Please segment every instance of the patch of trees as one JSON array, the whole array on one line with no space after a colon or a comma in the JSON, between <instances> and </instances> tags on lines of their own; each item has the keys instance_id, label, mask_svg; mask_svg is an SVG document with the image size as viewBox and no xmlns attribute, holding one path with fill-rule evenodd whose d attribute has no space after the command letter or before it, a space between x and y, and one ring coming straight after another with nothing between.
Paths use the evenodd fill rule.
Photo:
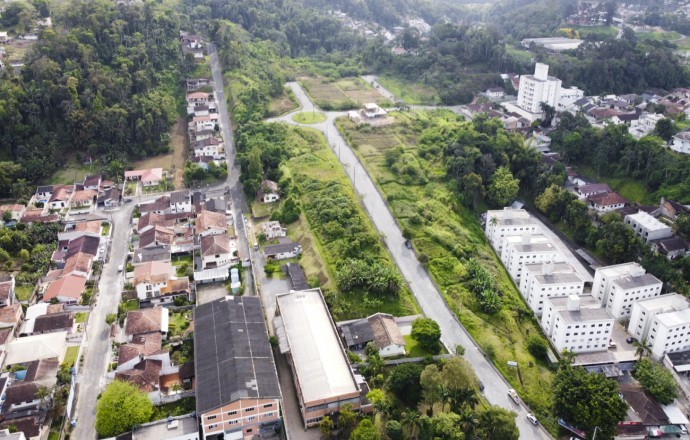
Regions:
<instances>
[{"instance_id":1,"label":"patch of trees","mask_svg":"<svg viewBox=\"0 0 690 440\"><path fill-rule=\"evenodd\" d=\"M668 405L678 396L678 387L672 373L665 368L660 364L654 362L647 358L643 358L637 363L633 372L634 376L646 390L656 398L661 404Z\"/></svg>"},{"instance_id":2,"label":"patch of trees","mask_svg":"<svg viewBox=\"0 0 690 440\"><path fill-rule=\"evenodd\" d=\"M109 384L98 400L96 418L96 431L100 437L112 437L132 430L133 426L148 422L153 412L153 405L146 394L137 387L127 382L116 380Z\"/></svg>"},{"instance_id":3,"label":"patch of trees","mask_svg":"<svg viewBox=\"0 0 690 440\"><path fill-rule=\"evenodd\" d=\"M30 226L19 223L12 227L0 228L0 263L4 264L4 270L10 270L18 266L22 269L15 277L18 284L33 284L43 275L50 266L50 259L57 243L57 235L65 227L60 223L34 223Z\"/></svg>"},{"instance_id":4,"label":"patch of trees","mask_svg":"<svg viewBox=\"0 0 690 440\"><path fill-rule=\"evenodd\" d=\"M124 162L167 151L169 147L169 130L176 117L176 92L182 60L178 43L179 19L176 13L164 6L150 2L141 4L121 5L102 0L85 2L74 0L53 17L55 28L41 31L39 40L28 55L20 76L15 76L6 69L0 76L0 152L22 167L17 170L0 169L14 179L23 178L30 182L38 182L49 176L67 155L77 152L99 158L104 166L112 161ZM12 195L12 188L0 187L6 195Z\"/></svg>"},{"instance_id":5,"label":"patch of trees","mask_svg":"<svg viewBox=\"0 0 690 440\"><path fill-rule=\"evenodd\" d=\"M562 362L552 384L554 396L553 405L555 414L559 417L590 434L598 427L600 435L604 438L613 438L616 433L617 424L625 419L628 408L627 404L620 396L617 380L606 378L603 374L591 373L579 366L573 367L566 362Z\"/></svg>"},{"instance_id":6,"label":"patch of trees","mask_svg":"<svg viewBox=\"0 0 690 440\"><path fill-rule=\"evenodd\" d=\"M431 318L417 318L412 324L411 337L418 342L421 347L433 353L437 353L441 347L441 332L439 324Z\"/></svg>"},{"instance_id":7,"label":"patch of trees","mask_svg":"<svg viewBox=\"0 0 690 440\"><path fill-rule=\"evenodd\" d=\"M221 163L221 165L216 165L215 162L210 162L207 169L202 168L200 165L192 162L186 162L184 170L184 182L186 187L190 187L196 184L197 185L203 182L223 180L227 177L228 172L226 163Z\"/></svg>"},{"instance_id":8,"label":"patch of trees","mask_svg":"<svg viewBox=\"0 0 690 440\"><path fill-rule=\"evenodd\" d=\"M478 299L484 312L491 314L497 313L502 307L500 293L497 288L495 280L492 274L474 258L470 258L466 265L470 289Z\"/></svg>"},{"instance_id":9,"label":"patch of trees","mask_svg":"<svg viewBox=\"0 0 690 440\"><path fill-rule=\"evenodd\" d=\"M348 259L340 264L336 274L337 284L339 289L344 292L348 292L358 290L363 290L378 295L397 295L401 289L402 281L400 276L395 268L389 265L374 261L373 262L355 259Z\"/></svg>"}]
</instances>

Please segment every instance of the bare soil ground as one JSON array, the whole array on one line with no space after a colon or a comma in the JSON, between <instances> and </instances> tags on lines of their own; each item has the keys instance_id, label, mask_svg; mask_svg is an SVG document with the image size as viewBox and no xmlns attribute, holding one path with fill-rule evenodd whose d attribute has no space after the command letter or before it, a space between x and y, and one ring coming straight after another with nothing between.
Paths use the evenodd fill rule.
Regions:
<instances>
[{"instance_id":1,"label":"bare soil ground","mask_svg":"<svg viewBox=\"0 0 690 440\"><path fill-rule=\"evenodd\" d=\"M158 167L162 168L171 172L174 170L175 174L175 187L178 189L183 187L183 177L184 167L189 155L188 150L187 133L186 120L180 116L172 129L171 138L171 152L164 155L160 155L148 158L132 163L133 169L151 168Z\"/></svg>"}]
</instances>

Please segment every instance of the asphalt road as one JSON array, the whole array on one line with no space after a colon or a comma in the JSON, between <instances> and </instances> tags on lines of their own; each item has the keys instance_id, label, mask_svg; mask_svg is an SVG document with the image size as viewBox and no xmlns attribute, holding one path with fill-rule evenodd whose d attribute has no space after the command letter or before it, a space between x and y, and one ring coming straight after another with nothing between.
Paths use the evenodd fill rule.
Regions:
<instances>
[{"instance_id":1,"label":"asphalt road","mask_svg":"<svg viewBox=\"0 0 690 440\"><path fill-rule=\"evenodd\" d=\"M484 394L490 403L509 409L517 413L516 423L520 431L520 438L525 440L546 439L553 438L540 426L535 427L526 418L529 411L524 405L517 405L506 395L510 386L492 364L487 360L464 328L450 310L442 296L412 250L407 249L404 244L405 240L384 199L354 153L339 133L334 124L334 119L344 113L338 112L326 112L327 121L317 124L299 124L293 121L291 117L294 113L273 119L295 125L312 127L323 132L353 184L377 230L381 233L393 259L408 283L423 313L437 322L442 329L442 343L452 353L457 345L462 345L466 350L464 357L472 364L478 377L485 386ZM287 83L304 109L313 109L313 105L298 83Z\"/></svg>"}]
</instances>

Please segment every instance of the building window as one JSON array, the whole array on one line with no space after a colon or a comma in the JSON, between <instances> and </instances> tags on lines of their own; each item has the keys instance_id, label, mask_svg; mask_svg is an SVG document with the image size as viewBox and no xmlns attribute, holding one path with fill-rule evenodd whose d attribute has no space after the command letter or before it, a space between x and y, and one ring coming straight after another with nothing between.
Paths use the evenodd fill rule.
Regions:
<instances>
[{"instance_id":1,"label":"building window","mask_svg":"<svg viewBox=\"0 0 690 440\"><path fill-rule=\"evenodd\" d=\"M255 410L255 407L248 407L250 408L246 408L245 411L246 412L250 412Z\"/></svg>"},{"instance_id":2,"label":"building window","mask_svg":"<svg viewBox=\"0 0 690 440\"><path fill-rule=\"evenodd\" d=\"M217 416L215 415L211 415L213 416L208 416L207 419L209 421L216 419Z\"/></svg>"},{"instance_id":3,"label":"building window","mask_svg":"<svg viewBox=\"0 0 690 440\"><path fill-rule=\"evenodd\" d=\"M270 408L274 405L271 403L267 403L269 404L265 404L264 403L263 408Z\"/></svg>"},{"instance_id":4,"label":"building window","mask_svg":"<svg viewBox=\"0 0 690 440\"><path fill-rule=\"evenodd\" d=\"M237 411L235 410L231 410L233 411L230 411L226 414L230 416L238 414L237 413Z\"/></svg>"}]
</instances>

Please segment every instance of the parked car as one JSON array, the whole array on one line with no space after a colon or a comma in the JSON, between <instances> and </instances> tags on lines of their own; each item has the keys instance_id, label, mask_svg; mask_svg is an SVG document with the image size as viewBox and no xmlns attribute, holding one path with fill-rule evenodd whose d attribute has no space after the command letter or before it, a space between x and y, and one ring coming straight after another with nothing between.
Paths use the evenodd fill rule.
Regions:
<instances>
[{"instance_id":1,"label":"parked car","mask_svg":"<svg viewBox=\"0 0 690 440\"><path fill-rule=\"evenodd\" d=\"M485 388L484 384L480 381L479 382L479 388L480 392L483 392Z\"/></svg>"},{"instance_id":2,"label":"parked car","mask_svg":"<svg viewBox=\"0 0 690 440\"><path fill-rule=\"evenodd\" d=\"M608 347L611 348L616 348L617 346L616 342L610 339Z\"/></svg>"},{"instance_id":3,"label":"parked car","mask_svg":"<svg viewBox=\"0 0 690 440\"><path fill-rule=\"evenodd\" d=\"M538 421L535 416L532 413L528 413L526 417L534 426L538 425Z\"/></svg>"},{"instance_id":4,"label":"parked car","mask_svg":"<svg viewBox=\"0 0 690 440\"><path fill-rule=\"evenodd\" d=\"M630 337L626 339L626 342L629 344L633 344L631 343L637 342L637 339L632 337Z\"/></svg>"},{"instance_id":5,"label":"parked car","mask_svg":"<svg viewBox=\"0 0 690 440\"><path fill-rule=\"evenodd\" d=\"M688 434L688 430L685 425L681 425L683 424L679 425L678 424L679 430L680 428L682 434Z\"/></svg>"},{"instance_id":6,"label":"parked car","mask_svg":"<svg viewBox=\"0 0 690 440\"><path fill-rule=\"evenodd\" d=\"M124 268L124 267L121 263L118 267L118 272L122 272Z\"/></svg>"},{"instance_id":7,"label":"parked car","mask_svg":"<svg viewBox=\"0 0 690 440\"><path fill-rule=\"evenodd\" d=\"M405 245L407 249L412 249L412 245L410 240L408 239L409 240L405 240Z\"/></svg>"}]
</instances>

